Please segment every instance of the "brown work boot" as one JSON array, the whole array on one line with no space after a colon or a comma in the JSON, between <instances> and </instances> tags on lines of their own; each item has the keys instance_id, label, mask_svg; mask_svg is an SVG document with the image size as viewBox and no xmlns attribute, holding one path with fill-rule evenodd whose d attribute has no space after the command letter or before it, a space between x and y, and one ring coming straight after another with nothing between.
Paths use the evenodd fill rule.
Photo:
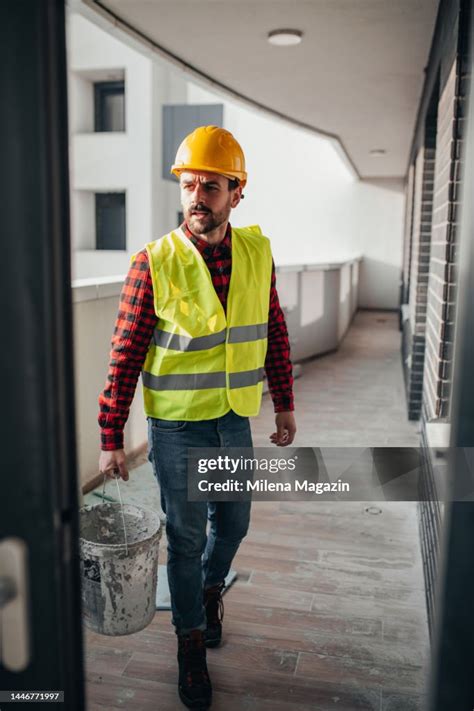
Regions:
<instances>
[{"instance_id":1,"label":"brown work boot","mask_svg":"<svg viewBox=\"0 0 474 711\"><path fill-rule=\"evenodd\" d=\"M206 648L204 642L203 631L195 629L188 634L178 634L178 654L179 676L178 689L180 698L184 705L193 709L206 709L211 705L212 697L212 688L208 673L206 659Z\"/></svg>"},{"instance_id":2,"label":"brown work boot","mask_svg":"<svg viewBox=\"0 0 474 711\"><path fill-rule=\"evenodd\" d=\"M204 633L205 643L206 647L217 647L221 643L222 633L222 622L224 614L224 607L222 597L223 590L225 586L224 582L204 590L204 605L206 613L207 624L207 628Z\"/></svg>"}]
</instances>

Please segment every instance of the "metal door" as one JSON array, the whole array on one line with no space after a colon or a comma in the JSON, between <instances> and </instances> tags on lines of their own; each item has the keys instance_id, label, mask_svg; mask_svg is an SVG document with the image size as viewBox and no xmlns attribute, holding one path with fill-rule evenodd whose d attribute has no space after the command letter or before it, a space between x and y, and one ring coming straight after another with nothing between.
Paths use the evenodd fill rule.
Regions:
<instances>
[{"instance_id":1,"label":"metal door","mask_svg":"<svg viewBox=\"0 0 474 711\"><path fill-rule=\"evenodd\" d=\"M1 197L0 224L2 252L1 269L1 408L0 553L0 691L62 691L65 696L64 709L84 709L79 570L77 555L78 540L70 270L67 101L64 0L4 0L0 3L1 103L0 115Z\"/></svg>"}]
</instances>

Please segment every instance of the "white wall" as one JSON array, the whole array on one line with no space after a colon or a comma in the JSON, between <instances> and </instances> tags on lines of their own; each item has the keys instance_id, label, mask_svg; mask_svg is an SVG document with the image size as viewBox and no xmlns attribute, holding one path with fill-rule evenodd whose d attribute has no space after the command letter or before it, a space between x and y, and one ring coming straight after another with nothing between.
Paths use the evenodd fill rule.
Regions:
<instances>
[{"instance_id":1,"label":"white wall","mask_svg":"<svg viewBox=\"0 0 474 711\"><path fill-rule=\"evenodd\" d=\"M155 240L177 226L177 213L181 208L180 204L179 189L177 183L169 180L164 180L162 176L162 162L163 158L162 143L162 104L179 104L186 103L187 86L183 76L173 68L161 62L152 62L153 84L155 88L153 94L152 117L152 138L155 149L153 153L152 187L153 197L153 232Z\"/></svg>"},{"instance_id":2,"label":"white wall","mask_svg":"<svg viewBox=\"0 0 474 711\"><path fill-rule=\"evenodd\" d=\"M177 186L161 179L161 104L168 102L184 102L186 93L186 83L182 77L156 66L140 53L130 48L79 15L71 14L69 18L69 37L68 42L70 89L69 93L71 142L70 147L72 200L73 278L108 276L112 274L124 274L127 270L131 255L175 225L176 215L179 208L179 194ZM90 210L84 193L126 191L126 215L127 251L96 251L93 247L95 243L95 210ZM125 115L126 131L122 133L93 133L93 81L115 79L121 76L125 79Z\"/></svg>"},{"instance_id":3,"label":"white wall","mask_svg":"<svg viewBox=\"0 0 474 711\"><path fill-rule=\"evenodd\" d=\"M378 308L397 308L399 301L399 284L402 249L402 230L404 211L403 181L358 181L330 140L243 107L230 100L225 100L224 125L235 134L245 151L249 177L244 200L233 213L232 220L235 225L258 224L271 239L275 261L279 266L350 258L359 254L364 255L360 277L359 306ZM222 100L217 94L188 82L188 103L205 103Z\"/></svg>"},{"instance_id":4,"label":"white wall","mask_svg":"<svg viewBox=\"0 0 474 711\"><path fill-rule=\"evenodd\" d=\"M70 134L92 132L94 129L94 110L93 83L91 79L84 76L77 72L69 74L68 81L69 103L69 128Z\"/></svg>"},{"instance_id":5,"label":"white wall","mask_svg":"<svg viewBox=\"0 0 474 711\"><path fill-rule=\"evenodd\" d=\"M119 300L121 281L113 280L85 280L73 284L74 347L77 447L81 486L98 475L98 463L100 452L100 432L97 420L99 411L98 396L105 386L111 341ZM143 410L143 403L141 385L139 381L125 429L125 447L128 453L143 444L147 436L147 425Z\"/></svg>"},{"instance_id":6,"label":"white wall","mask_svg":"<svg viewBox=\"0 0 474 711\"><path fill-rule=\"evenodd\" d=\"M404 183L400 180L381 179L377 181L357 181L348 193L341 196L346 213L354 215L353 233L362 257L359 291L359 305L368 308L398 308L400 300L400 284L403 246L403 226L405 206Z\"/></svg>"},{"instance_id":7,"label":"white wall","mask_svg":"<svg viewBox=\"0 0 474 711\"><path fill-rule=\"evenodd\" d=\"M71 216L71 222L74 226L74 231L73 240L75 249L84 250L92 250L94 247L94 235L93 230L95 210L95 203L94 192L87 190L74 190L72 193L70 206Z\"/></svg>"}]
</instances>

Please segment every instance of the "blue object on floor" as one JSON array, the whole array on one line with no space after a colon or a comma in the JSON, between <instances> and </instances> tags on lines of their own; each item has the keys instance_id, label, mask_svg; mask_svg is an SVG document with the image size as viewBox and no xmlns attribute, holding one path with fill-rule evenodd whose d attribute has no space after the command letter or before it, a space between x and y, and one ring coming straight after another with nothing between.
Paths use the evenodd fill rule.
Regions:
<instances>
[{"instance_id":1,"label":"blue object on floor","mask_svg":"<svg viewBox=\"0 0 474 711\"><path fill-rule=\"evenodd\" d=\"M166 565L158 565L158 579L156 597L156 610L171 610L170 596L168 582ZM223 595L237 578L237 573L235 570L231 569L225 580L225 587L223 593Z\"/></svg>"}]
</instances>

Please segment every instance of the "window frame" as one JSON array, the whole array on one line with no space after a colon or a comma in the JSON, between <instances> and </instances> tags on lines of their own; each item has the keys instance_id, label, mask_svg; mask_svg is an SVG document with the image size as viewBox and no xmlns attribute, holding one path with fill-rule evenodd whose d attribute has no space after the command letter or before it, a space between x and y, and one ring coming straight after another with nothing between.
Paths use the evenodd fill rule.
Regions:
<instances>
[{"instance_id":1,"label":"window frame","mask_svg":"<svg viewBox=\"0 0 474 711\"><path fill-rule=\"evenodd\" d=\"M125 80L115 80L113 81L98 81L94 82L94 132L99 132L122 133L126 131L126 117L125 94ZM116 131L111 130L105 126L105 113L104 109L106 97L115 95L123 95L123 129Z\"/></svg>"},{"instance_id":2,"label":"window frame","mask_svg":"<svg viewBox=\"0 0 474 711\"><path fill-rule=\"evenodd\" d=\"M116 190L114 191L94 192L95 206L95 251L102 251L127 252L127 206L126 191L120 191ZM110 200L112 196L123 196L123 246L113 247L101 246L100 242L101 235L103 238L103 233L100 229L100 213L105 206L99 204L105 196ZM116 205L122 208L122 203L118 204ZM102 238L102 244L104 244L104 240Z\"/></svg>"}]
</instances>

